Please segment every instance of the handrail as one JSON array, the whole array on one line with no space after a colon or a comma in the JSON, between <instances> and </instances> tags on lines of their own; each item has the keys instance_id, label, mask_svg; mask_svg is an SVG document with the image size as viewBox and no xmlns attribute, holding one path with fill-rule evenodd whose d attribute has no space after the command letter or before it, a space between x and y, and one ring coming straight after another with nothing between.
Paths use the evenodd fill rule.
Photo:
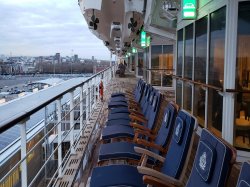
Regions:
<instances>
[{"instance_id":1,"label":"handrail","mask_svg":"<svg viewBox=\"0 0 250 187\"><path fill-rule=\"evenodd\" d=\"M196 81L191 80L186 78L184 78L174 75L172 75L173 78L187 82L188 82L198 85L208 88L214 89L218 91L223 91L223 88L222 87L218 87L211 85L203 83Z\"/></svg>"},{"instance_id":2,"label":"handrail","mask_svg":"<svg viewBox=\"0 0 250 187\"><path fill-rule=\"evenodd\" d=\"M226 92L233 93L250 93L250 90L245 90L231 89L226 89Z\"/></svg>"},{"instance_id":3,"label":"handrail","mask_svg":"<svg viewBox=\"0 0 250 187\"><path fill-rule=\"evenodd\" d=\"M0 107L0 133L1 133L14 126L19 122L23 120L24 120L50 103L61 97L72 90L76 89L77 87L82 86L90 81L95 77L99 76L100 75L109 69L113 67L114 66L111 66L107 68L88 78L84 81L75 80L73 81L77 83L72 83L67 87L66 83L73 82L72 79L55 86L46 89L39 92L20 99L12 102L8 104L1 106ZM14 113L9 109L15 107L15 104L21 104L20 101L25 101L29 102L30 101L26 98L29 98L35 95L40 96L39 101L35 103L31 103L31 104L30 108L24 108L20 109ZM2 115L5 111L11 112L12 116L8 116ZM50 93L49 96L43 96L47 94Z\"/></svg>"}]
</instances>

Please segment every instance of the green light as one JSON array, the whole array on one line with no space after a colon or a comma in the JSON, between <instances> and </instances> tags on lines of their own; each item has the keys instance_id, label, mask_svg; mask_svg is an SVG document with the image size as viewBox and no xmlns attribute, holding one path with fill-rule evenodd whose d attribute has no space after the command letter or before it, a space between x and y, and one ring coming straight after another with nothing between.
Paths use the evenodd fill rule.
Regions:
<instances>
[{"instance_id":1,"label":"green light","mask_svg":"<svg viewBox=\"0 0 250 187\"><path fill-rule=\"evenodd\" d=\"M141 47L146 47L146 32L145 31L141 31Z\"/></svg>"},{"instance_id":2,"label":"green light","mask_svg":"<svg viewBox=\"0 0 250 187\"><path fill-rule=\"evenodd\" d=\"M146 46L149 47L151 42L151 39L149 35L146 40Z\"/></svg>"},{"instance_id":3,"label":"green light","mask_svg":"<svg viewBox=\"0 0 250 187\"><path fill-rule=\"evenodd\" d=\"M133 47L132 49L132 53L137 53L137 49Z\"/></svg>"},{"instance_id":4,"label":"green light","mask_svg":"<svg viewBox=\"0 0 250 187\"><path fill-rule=\"evenodd\" d=\"M127 53L128 57L132 54L131 53Z\"/></svg>"},{"instance_id":5,"label":"green light","mask_svg":"<svg viewBox=\"0 0 250 187\"><path fill-rule=\"evenodd\" d=\"M181 0L184 2L182 3L183 7L182 18L185 19L194 19L196 18L196 14L197 6L196 0Z\"/></svg>"}]
</instances>

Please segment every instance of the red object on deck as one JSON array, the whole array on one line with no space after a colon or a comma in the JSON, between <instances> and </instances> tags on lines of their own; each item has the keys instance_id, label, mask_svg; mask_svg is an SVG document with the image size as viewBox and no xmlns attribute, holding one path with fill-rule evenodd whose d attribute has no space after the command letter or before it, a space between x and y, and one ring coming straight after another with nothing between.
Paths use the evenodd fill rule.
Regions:
<instances>
[{"instance_id":1,"label":"red object on deck","mask_svg":"<svg viewBox=\"0 0 250 187\"><path fill-rule=\"evenodd\" d=\"M102 80L101 81L99 85L99 93L101 100L102 102L103 100L103 92L104 88Z\"/></svg>"}]
</instances>

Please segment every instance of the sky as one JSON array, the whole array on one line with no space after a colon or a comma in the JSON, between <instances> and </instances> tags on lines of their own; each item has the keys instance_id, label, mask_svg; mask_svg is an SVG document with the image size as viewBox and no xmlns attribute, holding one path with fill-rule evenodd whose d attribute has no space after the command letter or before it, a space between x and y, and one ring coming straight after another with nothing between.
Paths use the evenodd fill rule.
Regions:
<instances>
[{"instance_id":1,"label":"sky","mask_svg":"<svg viewBox=\"0 0 250 187\"><path fill-rule=\"evenodd\" d=\"M103 59L110 60L110 53L101 40L91 33L83 16L78 5L78 0L0 0L0 54L16 56L44 56L55 55L58 51L63 56L71 56L73 52L83 58L90 58L93 56L98 59Z\"/></svg>"}]
</instances>

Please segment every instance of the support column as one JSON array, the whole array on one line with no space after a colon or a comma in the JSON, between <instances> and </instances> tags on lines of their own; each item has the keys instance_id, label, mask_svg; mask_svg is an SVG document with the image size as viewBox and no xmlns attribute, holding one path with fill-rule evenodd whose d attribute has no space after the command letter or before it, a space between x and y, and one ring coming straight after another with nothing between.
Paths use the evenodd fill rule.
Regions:
<instances>
[{"instance_id":1,"label":"support column","mask_svg":"<svg viewBox=\"0 0 250 187\"><path fill-rule=\"evenodd\" d=\"M80 132L82 130L83 126L83 86L80 86ZM84 132L80 133L83 134L83 133Z\"/></svg>"},{"instance_id":2,"label":"support column","mask_svg":"<svg viewBox=\"0 0 250 187\"><path fill-rule=\"evenodd\" d=\"M70 140L71 150L71 154L75 154L75 150L73 146L74 142L74 91L71 91L70 94L70 130L71 128L70 135Z\"/></svg>"},{"instance_id":3,"label":"support column","mask_svg":"<svg viewBox=\"0 0 250 187\"><path fill-rule=\"evenodd\" d=\"M21 160L24 159L22 163L21 164L21 181L22 187L24 187L28 186L27 177L27 158L26 160L27 153L26 140L27 142L26 125L26 121L29 119L26 119L20 122L21 145Z\"/></svg>"},{"instance_id":4,"label":"support column","mask_svg":"<svg viewBox=\"0 0 250 187\"><path fill-rule=\"evenodd\" d=\"M89 119L89 83L87 83L86 94L86 121L90 120Z\"/></svg>"},{"instance_id":5,"label":"support column","mask_svg":"<svg viewBox=\"0 0 250 187\"><path fill-rule=\"evenodd\" d=\"M62 145L61 147L62 141L62 129L61 131L62 127L61 125L62 117L62 113L61 98L59 100L58 98L56 102L57 108L57 125L58 123L57 127L58 135L57 133L58 137L58 151L57 149L58 153L58 177L61 178L62 176L62 165L61 167L62 161Z\"/></svg>"}]
</instances>

